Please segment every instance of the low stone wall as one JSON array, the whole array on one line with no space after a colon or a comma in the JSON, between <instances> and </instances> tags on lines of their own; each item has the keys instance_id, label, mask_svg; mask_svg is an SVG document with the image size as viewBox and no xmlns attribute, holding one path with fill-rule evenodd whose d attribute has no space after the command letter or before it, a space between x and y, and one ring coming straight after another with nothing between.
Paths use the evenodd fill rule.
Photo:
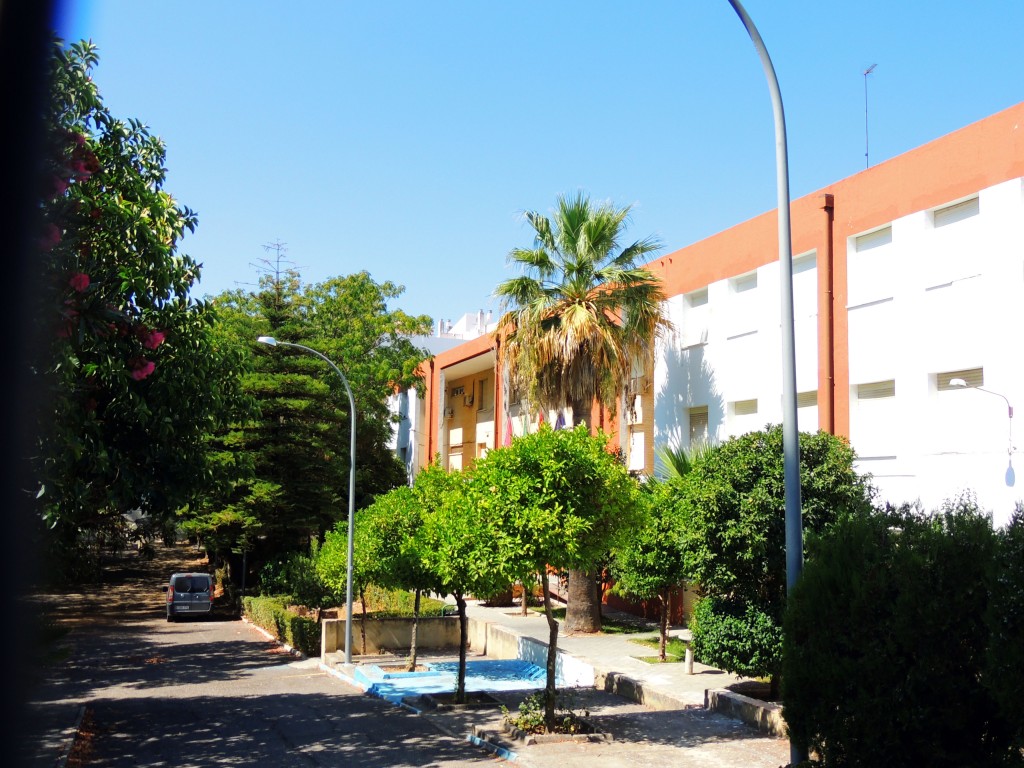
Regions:
<instances>
[{"instance_id":1,"label":"low stone wall","mask_svg":"<svg viewBox=\"0 0 1024 768\"><path fill-rule=\"evenodd\" d=\"M471 636L483 637L484 643L482 650L488 657L500 659L520 659L534 664L542 669L546 669L548 645L531 637L520 634L513 629L497 624L471 619ZM556 648L556 675L560 685L576 687L593 687L595 683L594 670L592 666Z\"/></svg>"},{"instance_id":2,"label":"low stone wall","mask_svg":"<svg viewBox=\"0 0 1024 768\"><path fill-rule=\"evenodd\" d=\"M547 645L504 626L470 617L468 625L468 649L495 659L521 659L532 663L543 669L547 662ZM404 651L410 648L412 619L366 619L366 655L377 655L384 651L391 652ZM418 650L448 650L457 654L460 640L459 620L457 616L420 618L417 636ZM556 663L556 675L562 685L591 687L596 683L592 666L557 650ZM326 662L328 655L344 650L345 621L341 619L324 619L322 623L321 660ZM353 619L353 655L362 655L361 619L357 617Z\"/></svg>"},{"instance_id":3,"label":"low stone wall","mask_svg":"<svg viewBox=\"0 0 1024 768\"><path fill-rule=\"evenodd\" d=\"M705 692L705 708L717 711L757 727L759 730L781 738L787 737L786 725L782 715L782 705L775 703L767 702L723 689L710 689Z\"/></svg>"},{"instance_id":4,"label":"low stone wall","mask_svg":"<svg viewBox=\"0 0 1024 768\"><path fill-rule=\"evenodd\" d=\"M404 651L411 647L412 619L397 618L391 619L367 619L364 624L362 618L356 617L352 620L353 654L362 650L362 632L365 627L366 653L375 655L385 651L389 652ZM419 650L433 650L459 647L460 634L458 617L446 616L442 617L420 617L417 631L417 645ZM321 628L321 660L326 659L327 655L344 650L345 619L324 619Z\"/></svg>"}]
</instances>

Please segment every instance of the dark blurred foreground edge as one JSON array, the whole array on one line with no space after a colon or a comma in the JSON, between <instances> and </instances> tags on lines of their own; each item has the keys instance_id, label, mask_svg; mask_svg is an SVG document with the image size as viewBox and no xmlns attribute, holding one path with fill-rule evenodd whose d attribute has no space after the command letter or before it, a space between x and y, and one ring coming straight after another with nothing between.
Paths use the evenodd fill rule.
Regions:
<instances>
[{"instance_id":1,"label":"dark blurred foreground edge","mask_svg":"<svg viewBox=\"0 0 1024 768\"><path fill-rule=\"evenodd\" d=\"M56 4L53 0L0 0L0 103L4 117L0 121L0 182L4 192L0 212L0 246L3 256L4 284L0 351L5 378L3 423L7 443L2 462L4 479L3 522L3 566L7 573L27 573L34 582L38 575L37 555L30 546L31 478L26 461L33 443L34 427L33 410L40 406L30 379L29 364L40 343L39 325L29 313L30 301L40 279L32 252L38 205L36 168L42 148L39 116L46 93L47 57ZM27 721L24 704L32 676L25 664L32 639L25 629L33 624L15 590L4 590L0 608L5 616L13 618L1 634L3 666L2 688L5 692L4 745L17 745L26 735Z\"/></svg>"}]
</instances>

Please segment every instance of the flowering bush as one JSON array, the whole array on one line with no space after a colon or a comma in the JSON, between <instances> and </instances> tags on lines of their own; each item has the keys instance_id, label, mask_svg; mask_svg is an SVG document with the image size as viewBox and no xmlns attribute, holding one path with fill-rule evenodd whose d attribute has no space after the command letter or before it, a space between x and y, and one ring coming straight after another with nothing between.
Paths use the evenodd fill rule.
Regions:
<instances>
[{"instance_id":1,"label":"flowering bush","mask_svg":"<svg viewBox=\"0 0 1024 768\"><path fill-rule=\"evenodd\" d=\"M39 510L51 543L66 554L107 527L123 524L122 512L135 508L166 518L196 494L208 477L204 439L209 430L243 403L238 378L242 358L235 352L216 348L210 332L214 318L212 306L188 296L199 275L199 264L176 251L181 237L196 227L196 215L163 190L165 146L140 121L115 119L104 106L91 74L99 60L94 46L83 41L66 47L58 41L53 49L50 99L46 119L46 159L43 171L37 262L45 275L36 313L51 343L34 366L49 397L40 416L40 443L36 464Z\"/></svg>"}]
</instances>

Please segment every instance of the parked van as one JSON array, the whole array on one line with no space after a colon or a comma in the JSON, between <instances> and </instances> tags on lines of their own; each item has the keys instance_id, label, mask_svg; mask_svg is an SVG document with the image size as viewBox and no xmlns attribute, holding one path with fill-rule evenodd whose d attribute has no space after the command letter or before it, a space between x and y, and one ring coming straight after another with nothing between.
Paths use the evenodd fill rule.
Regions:
<instances>
[{"instance_id":1,"label":"parked van","mask_svg":"<svg viewBox=\"0 0 1024 768\"><path fill-rule=\"evenodd\" d=\"M203 573L176 573L171 576L167 589L166 605L167 613L167 621L174 621L180 616L196 614L202 615L210 613L212 608L214 584L211 575Z\"/></svg>"}]
</instances>

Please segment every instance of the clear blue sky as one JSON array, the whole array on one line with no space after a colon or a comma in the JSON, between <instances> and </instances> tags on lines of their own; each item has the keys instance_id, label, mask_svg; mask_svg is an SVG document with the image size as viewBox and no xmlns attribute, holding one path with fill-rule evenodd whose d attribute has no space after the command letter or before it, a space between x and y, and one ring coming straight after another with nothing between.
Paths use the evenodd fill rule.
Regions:
<instances>
[{"instance_id":1,"label":"clear blue sky","mask_svg":"<svg viewBox=\"0 0 1024 768\"><path fill-rule=\"evenodd\" d=\"M491 295L498 282L514 275L505 259L510 248L532 244L522 211L549 211L559 193L587 192L593 199L634 206L630 239L656 235L669 253L776 206L773 120L765 77L748 36L727 0L658 0L636 3L590 0L298 2L82 0L64 6L61 36L93 39L101 57L94 77L115 116L139 118L167 142L168 191L199 214L197 233L186 237L181 248L204 264L196 297L256 284L267 243L284 242L287 262L309 283L362 270L407 288L394 305L412 313L454 320L466 311L500 309ZM865 100L869 159L873 165L1024 100L1024 3L1019 0L834 0L748 0L743 4L760 31L778 74L787 118L792 198L807 194L865 168Z\"/></svg>"}]
</instances>

